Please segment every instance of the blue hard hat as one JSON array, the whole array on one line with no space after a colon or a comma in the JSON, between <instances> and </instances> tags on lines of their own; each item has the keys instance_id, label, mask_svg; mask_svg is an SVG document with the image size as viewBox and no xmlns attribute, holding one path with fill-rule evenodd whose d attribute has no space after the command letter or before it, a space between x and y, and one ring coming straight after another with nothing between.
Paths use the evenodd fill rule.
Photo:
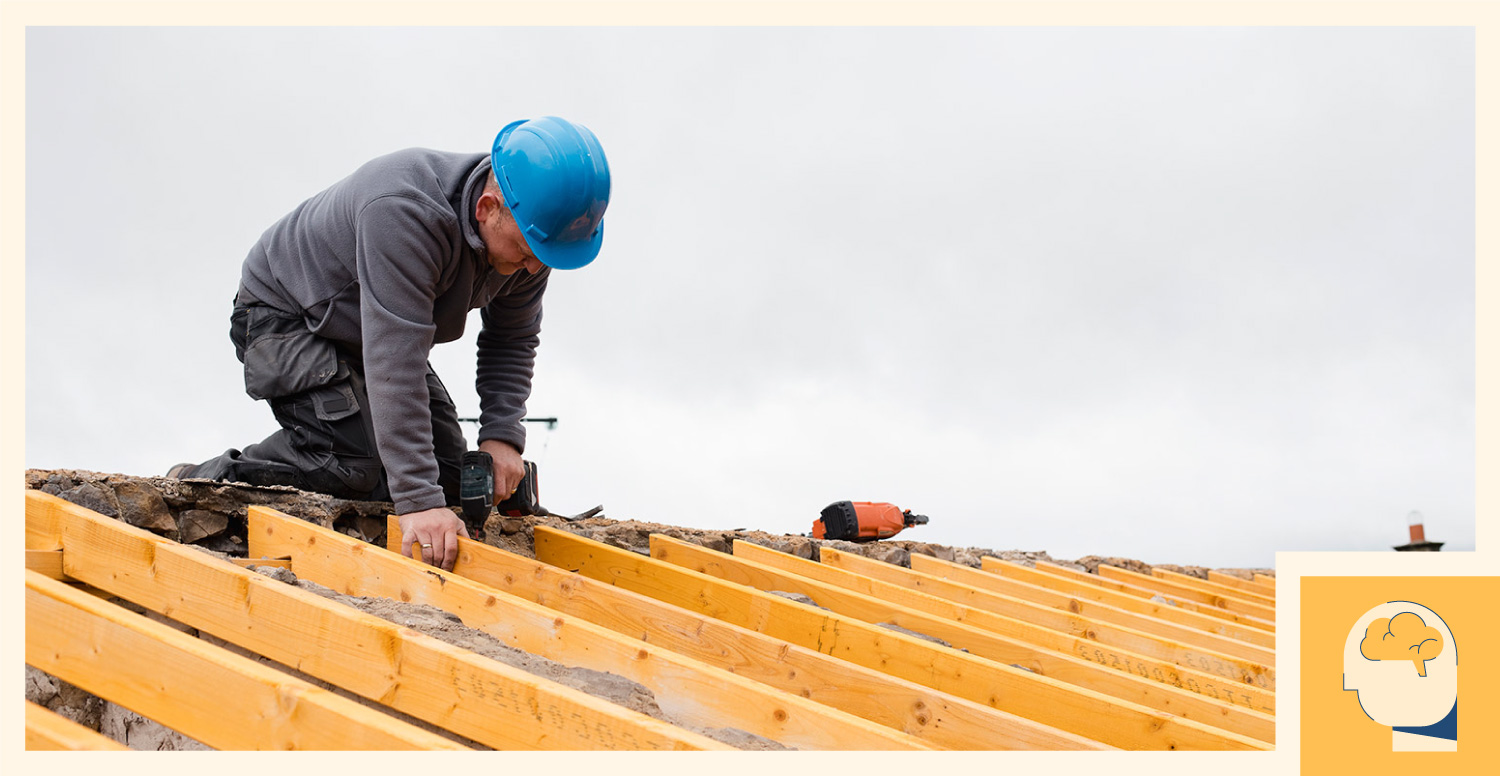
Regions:
<instances>
[{"instance_id":1,"label":"blue hard hat","mask_svg":"<svg viewBox=\"0 0 1500 776\"><path fill-rule=\"evenodd\" d=\"M602 245L602 220L610 195L610 175L603 149L595 135L585 127L561 118L549 116L507 124L496 137L492 151L493 170L505 201L532 252L544 264L555 269L575 269L591 263Z\"/></svg>"}]
</instances>

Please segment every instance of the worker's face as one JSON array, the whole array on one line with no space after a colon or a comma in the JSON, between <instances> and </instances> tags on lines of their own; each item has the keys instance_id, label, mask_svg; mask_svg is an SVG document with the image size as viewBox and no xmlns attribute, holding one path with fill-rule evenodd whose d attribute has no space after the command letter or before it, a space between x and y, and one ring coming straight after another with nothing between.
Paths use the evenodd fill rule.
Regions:
<instances>
[{"instance_id":1,"label":"worker's face","mask_svg":"<svg viewBox=\"0 0 1500 776\"><path fill-rule=\"evenodd\" d=\"M533 254L514 219L497 194L486 190L476 205L476 218L482 238L486 246L489 262L500 274L508 276L523 269L530 273L538 273L543 265Z\"/></svg>"}]
</instances>

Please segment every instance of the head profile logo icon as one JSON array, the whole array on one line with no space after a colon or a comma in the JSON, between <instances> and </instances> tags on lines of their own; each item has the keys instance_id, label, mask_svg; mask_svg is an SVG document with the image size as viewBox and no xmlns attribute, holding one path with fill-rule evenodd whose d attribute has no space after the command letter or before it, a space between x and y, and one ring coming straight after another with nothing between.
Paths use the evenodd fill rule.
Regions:
<instances>
[{"instance_id":1,"label":"head profile logo icon","mask_svg":"<svg viewBox=\"0 0 1500 776\"><path fill-rule=\"evenodd\" d=\"M1372 721L1392 728L1392 751L1457 751L1457 645L1444 619L1425 606L1410 601L1391 601L1371 608L1356 621L1348 633L1344 653L1343 690L1357 692L1359 706Z\"/></svg>"}]
</instances>

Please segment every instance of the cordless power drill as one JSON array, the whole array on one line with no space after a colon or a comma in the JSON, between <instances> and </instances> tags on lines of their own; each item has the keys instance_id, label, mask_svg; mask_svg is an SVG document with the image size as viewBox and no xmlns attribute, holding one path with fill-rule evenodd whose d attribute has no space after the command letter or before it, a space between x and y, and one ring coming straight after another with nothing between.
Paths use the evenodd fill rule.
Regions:
<instances>
[{"instance_id":1,"label":"cordless power drill","mask_svg":"<svg viewBox=\"0 0 1500 776\"><path fill-rule=\"evenodd\" d=\"M532 462L523 460L524 474L514 493L497 504L493 503L495 483L492 457L484 451L465 452L461 461L460 498L464 520L472 535L477 535L474 530L482 529L493 507L497 511L504 515L513 517L549 514L538 502L538 489L537 466Z\"/></svg>"}]
</instances>

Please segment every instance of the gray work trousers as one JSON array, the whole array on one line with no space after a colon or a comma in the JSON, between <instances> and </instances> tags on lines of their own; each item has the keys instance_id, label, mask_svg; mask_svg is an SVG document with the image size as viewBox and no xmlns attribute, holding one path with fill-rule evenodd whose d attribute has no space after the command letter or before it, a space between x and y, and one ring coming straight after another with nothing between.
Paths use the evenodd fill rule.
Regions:
<instances>
[{"instance_id":1,"label":"gray work trousers","mask_svg":"<svg viewBox=\"0 0 1500 776\"><path fill-rule=\"evenodd\" d=\"M342 498L383 501L391 499L370 416L361 361L347 349L308 330L303 317L260 304L241 305L237 301L231 316L230 337L245 368L246 391L253 399L266 399L282 428L261 441L239 450L231 449L190 469L181 476L248 483L254 485L285 485ZM458 505L461 458L467 447L451 397L429 364L426 376L439 481L449 505Z\"/></svg>"}]
</instances>

